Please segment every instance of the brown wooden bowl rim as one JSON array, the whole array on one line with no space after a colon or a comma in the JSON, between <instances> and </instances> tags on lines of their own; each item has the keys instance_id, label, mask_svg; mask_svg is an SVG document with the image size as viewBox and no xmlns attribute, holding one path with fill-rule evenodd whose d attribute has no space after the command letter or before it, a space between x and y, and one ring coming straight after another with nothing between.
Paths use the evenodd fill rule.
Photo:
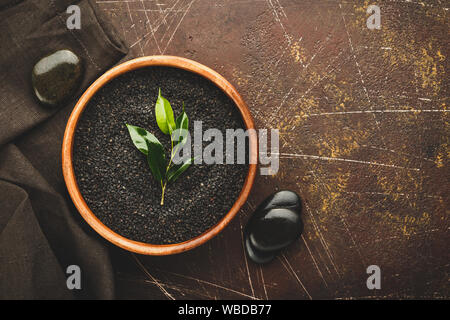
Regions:
<instances>
[{"instance_id":1,"label":"brown wooden bowl rim","mask_svg":"<svg viewBox=\"0 0 450 320\"><path fill-rule=\"evenodd\" d=\"M175 56L146 56L127 61L112 68L99 77L83 94L76 104L68 120L64 135L62 147L62 166L64 179L71 199L81 215L90 226L105 239L122 248L132 252L148 255L166 255L178 253L190 250L206 242L218 234L236 215L247 199L252 187L256 175L257 163L257 152L258 148L255 130L250 130L249 141L251 161L247 176L238 198L230 210L217 224L196 237L180 243L161 245L152 244L131 240L120 235L113 231L101 222L89 208L82 196L77 184L72 163L72 154L74 135L77 124L84 109L95 93L107 83L121 74L144 67L157 66L165 66L178 68L198 74L210 80L225 93L228 97L232 99L239 110L247 129L255 129L253 119L248 108L240 95L232 85L223 77L215 71L195 61Z\"/></svg>"}]
</instances>

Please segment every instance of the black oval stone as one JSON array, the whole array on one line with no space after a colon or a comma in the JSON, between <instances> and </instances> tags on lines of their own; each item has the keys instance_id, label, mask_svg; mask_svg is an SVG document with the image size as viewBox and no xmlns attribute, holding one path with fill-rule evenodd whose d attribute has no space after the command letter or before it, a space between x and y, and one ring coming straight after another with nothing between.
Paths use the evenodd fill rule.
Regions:
<instances>
[{"instance_id":1,"label":"black oval stone","mask_svg":"<svg viewBox=\"0 0 450 320\"><path fill-rule=\"evenodd\" d=\"M259 211L274 208L289 208L295 211L300 215L301 214L302 206L300 197L295 192L288 190L282 190L273 194L264 200L258 207L256 211Z\"/></svg>"},{"instance_id":2,"label":"black oval stone","mask_svg":"<svg viewBox=\"0 0 450 320\"><path fill-rule=\"evenodd\" d=\"M275 256L275 252L264 252L257 250L259 249L254 248L250 241L248 236L246 236L245 239L245 248L247 253L250 258L250 259L256 263L263 264L271 261Z\"/></svg>"},{"instance_id":3,"label":"black oval stone","mask_svg":"<svg viewBox=\"0 0 450 320\"><path fill-rule=\"evenodd\" d=\"M44 57L37 62L33 68L32 73L32 84L35 95L42 104L53 106L58 105L72 95L78 88L82 78L83 70L82 61L76 54L69 50L66 49L57 51Z\"/></svg>"},{"instance_id":4,"label":"black oval stone","mask_svg":"<svg viewBox=\"0 0 450 320\"><path fill-rule=\"evenodd\" d=\"M298 238L303 230L303 224L298 213L288 208L273 208L271 209L265 210L260 213L258 211L257 219L254 219L249 226L249 230L248 234L249 240L253 247L261 251L274 251L284 248Z\"/></svg>"},{"instance_id":5,"label":"black oval stone","mask_svg":"<svg viewBox=\"0 0 450 320\"><path fill-rule=\"evenodd\" d=\"M270 196L260 204L251 217L245 229L245 245L246 251L250 259L257 263L264 263L268 262L274 258L278 251L289 245L299 237L303 230L303 223L301 219L301 214L302 206L300 197L294 192L288 190L284 190L275 193Z\"/></svg>"}]
</instances>

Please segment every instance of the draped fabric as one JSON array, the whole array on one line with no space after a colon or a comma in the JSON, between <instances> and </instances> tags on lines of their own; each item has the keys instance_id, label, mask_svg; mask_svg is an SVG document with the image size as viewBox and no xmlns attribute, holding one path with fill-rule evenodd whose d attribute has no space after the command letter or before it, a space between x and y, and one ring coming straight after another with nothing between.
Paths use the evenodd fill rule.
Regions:
<instances>
[{"instance_id":1,"label":"draped fabric","mask_svg":"<svg viewBox=\"0 0 450 320\"><path fill-rule=\"evenodd\" d=\"M40 0L9 0L0 2L0 202L0 299L57 299L88 298L109 299L114 298L114 277L107 246L82 220L68 197L62 175L61 162L61 145L66 122L77 99L84 89L104 72L120 60L126 53L124 46L101 12L90 1L84 0L77 3L67 0L44 1ZM85 70L81 87L75 96L66 103L55 108L40 105L32 94L31 71L33 66L41 57L61 49L69 49L82 58ZM81 290L69 290L66 285L67 269L71 265L78 265L81 271ZM71 15L66 12L68 5L77 4L81 10L81 29L67 29L66 20Z\"/></svg>"}]
</instances>

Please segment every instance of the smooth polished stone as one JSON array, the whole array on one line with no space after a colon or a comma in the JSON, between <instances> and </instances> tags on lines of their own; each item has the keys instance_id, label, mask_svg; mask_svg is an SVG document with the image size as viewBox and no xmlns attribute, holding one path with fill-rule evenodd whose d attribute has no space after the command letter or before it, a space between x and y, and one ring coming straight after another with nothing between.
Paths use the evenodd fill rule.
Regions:
<instances>
[{"instance_id":1,"label":"smooth polished stone","mask_svg":"<svg viewBox=\"0 0 450 320\"><path fill-rule=\"evenodd\" d=\"M40 103L51 106L56 106L63 102L68 98L75 93L79 86L83 75L83 68L81 59L74 52L64 49L66 50L59 50L44 57L37 62L33 68L32 73L32 84L34 93Z\"/></svg>"},{"instance_id":2,"label":"smooth polished stone","mask_svg":"<svg viewBox=\"0 0 450 320\"><path fill-rule=\"evenodd\" d=\"M256 211L260 211L273 208L289 208L295 211L300 215L302 210L302 206L300 197L295 192L288 190L281 190L271 195L262 202L258 207Z\"/></svg>"},{"instance_id":3,"label":"smooth polished stone","mask_svg":"<svg viewBox=\"0 0 450 320\"><path fill-rule=\"evenodd\" d=\"M277 255L279 251L298 239L303 231L303 223L301 219L302 206L300 197L294 192L288 190L284 190L275 193L270 196L261 203L255 211L246 226L245 231L245 247L247 254L252 261L260 264L269 262Z\"/></svg>"},{"instance_id":4,"label":"smooth polished stone","mask_svg":"<svg viewBox=\"0 0 450 320\"><path fill-rule=\"evenodd\" d=\"M303 230L303 224L299 214L291 209L285 208L271 208L273 209L264 210L256 213L256 218L252 220L248 230L248 234L249 240L253 247L261 251L275 251L283 248L287 246L297 239L301 234Z\"/></svg>"},{"instance_id":5,"label":"smooth polished stone","mask_svg":"<svg viewBox=\"0 0 450 320\"><path fill-rule=\"evenodd\" d=\"M245 247L247 254L251 260L255 262L255 263L262 264L270 262L275 257L276 253L274 252L264 252L260 251L253 247L248 236L246 236L245 239Z\"/></svg>"}]
</instances>

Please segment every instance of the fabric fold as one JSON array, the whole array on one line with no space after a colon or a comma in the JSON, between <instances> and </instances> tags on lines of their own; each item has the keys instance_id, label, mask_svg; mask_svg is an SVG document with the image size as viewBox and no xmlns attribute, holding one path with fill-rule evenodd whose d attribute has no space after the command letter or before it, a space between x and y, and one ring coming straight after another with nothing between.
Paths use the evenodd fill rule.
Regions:
<instances>
[{"instance_id":1,"label":"fabric fold","mask_svg":"<svg viewBox=\"0 0 450 320\"><path fill-rule=\"evenodd\" d=\"M103 19L101 24L89 1L83 0L77 4L81 11L81 29L75 29L71 30L67 28L66 21L69 15L65 11L57 12L48 20L42 22L43 16L31 9L37 6L32 0L20 4L12 9L0 12L0 64L2 72L0 78L2 85L0 89L0 122L3 126L0 130L0 146L14 139L50 117L62 107L54 108L40 105L32 94L31 75L32 66L42 57L52 52L62 49L69 49L83 59L85 72L84 79L75 96L79 96L87 86L126 53L126 49L112 28L106 29L102 28L107 24ZM27 17L26 26L22 28L23 21L19 21L15 16ZM49 8L59 9L60 5L56 6L54 1L49 1ZM38 23L33 29L29 27Z\"/></svg>"},{"instance_id":2,"label":"fabric fold","mask_svg":"<svg viewBox=\"0 0 450 320\"><path fill-rule=\"evenodd\" d=\"M108 244L89 228L79 215L68 197L61 171L61 143L67 119L78 97L95 79L120 60L126 53L126 49L117 33L110 27L107 19L95 10L95 5L86 0L76 3L81 9L82 24L80 30L67 30L65 8L71 4L69 0L57 1L25 0L0 9L0 66L2 71L0 78L0 166L0 299L60 299L83 298L114 299L114 275L109 255ZM71 100L55 109L41 106L33 96L30 79L32 67L42 56L60 49L70 49L83 59L85 70L83 81L79 90ZM68 265L78 265L81 270L82 290L68 290L66 283Z\"/></svg>"}]
</instances>

